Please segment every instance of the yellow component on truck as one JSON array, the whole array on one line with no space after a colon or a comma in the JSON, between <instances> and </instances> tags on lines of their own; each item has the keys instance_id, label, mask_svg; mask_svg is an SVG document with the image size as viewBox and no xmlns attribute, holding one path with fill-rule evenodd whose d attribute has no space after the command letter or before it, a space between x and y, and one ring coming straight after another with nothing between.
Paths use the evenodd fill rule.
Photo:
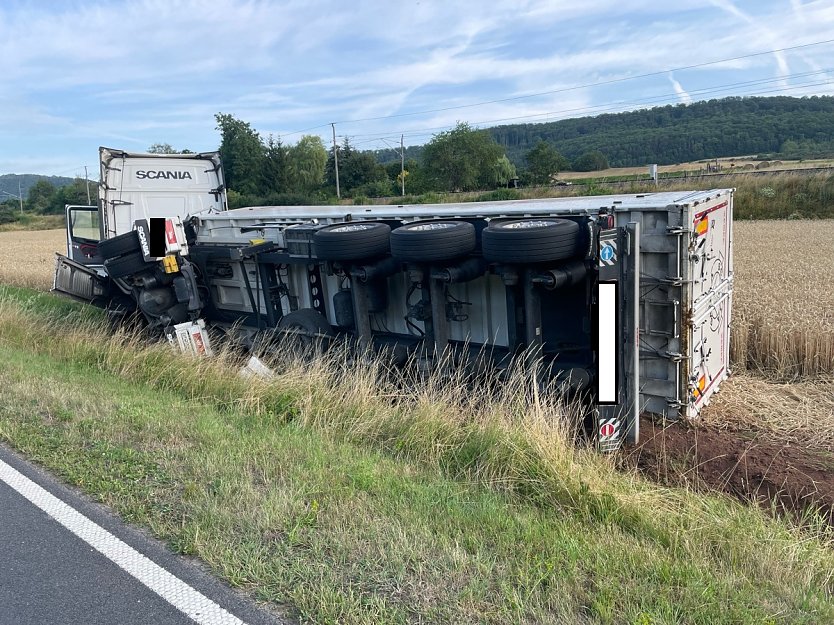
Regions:
<instances>
[{"instance_id":1,"label":"yellow component on truck","mask_svg":"<svg viewBox=\"0 0 834 625\"><path fill-rule=\"evenodd\" d=\"M178 272L179 270L178 264L175 255L168 255L163 258L163 262L165 273L169 274Z\"/></svg>"},{"instance_id":2,"label":"yellow component on truck","mask_svg":"<svg viewBox=\"0 0 834 625\"><path fill-rule=\"evenodd\" d=\"M255 238L249 240L250 245L254 246L256 245L260 245L266 243L266 239L262 238Z\"/></svg>"}]
</instances>

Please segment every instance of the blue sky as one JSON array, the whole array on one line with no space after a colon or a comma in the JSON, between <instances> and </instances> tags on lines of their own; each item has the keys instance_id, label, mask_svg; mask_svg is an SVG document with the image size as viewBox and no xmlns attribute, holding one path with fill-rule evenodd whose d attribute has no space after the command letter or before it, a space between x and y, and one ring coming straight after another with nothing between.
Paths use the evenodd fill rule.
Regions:
<instances>
[{"instance_id":1,"label":"blue sky","mask_svg":"<svg viewBox=\"0 0 834 625\"><path fill-rule=\"evenodd\" d=\"M84 164L96 173L98 145L141 151L157 141L196 151L215 150L219 142L213 114L225 112L249 122L264 136L271 133L292 144L305 132L330 139L330 121L359 148L383 148L405 134L407 144L420 144L459 120L482 125L555 119L731 95L834 94L834 42L672 72L666 70L834 39L834 3L830 0L671 0L521 0L512 2L416 1L287 2L214 0L58 1L1 0L0 19L0 173L83 174Z\"/></svg>"}]
</instances>

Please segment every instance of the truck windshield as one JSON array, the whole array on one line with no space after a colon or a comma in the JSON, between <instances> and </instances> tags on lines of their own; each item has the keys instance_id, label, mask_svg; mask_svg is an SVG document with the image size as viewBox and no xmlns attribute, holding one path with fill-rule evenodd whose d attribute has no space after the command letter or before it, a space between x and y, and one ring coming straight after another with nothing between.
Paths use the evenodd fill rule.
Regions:
<instances>
[{"instance_id":1,"label":"truck windshield","mask_svg":"<svg viewBox=\"0 0 834 625\"><path fill-rule=\"evenodd\" d=\"M100 240L99 221L98 210L80 209L70 209L70 229L72 238L96 242Z\"/></svg>"}]
</instances>

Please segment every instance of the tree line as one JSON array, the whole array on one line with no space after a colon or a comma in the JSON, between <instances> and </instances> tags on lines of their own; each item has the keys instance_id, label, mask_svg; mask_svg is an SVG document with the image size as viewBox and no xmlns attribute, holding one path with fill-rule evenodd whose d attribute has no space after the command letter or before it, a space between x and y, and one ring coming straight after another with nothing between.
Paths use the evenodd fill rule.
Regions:
<instances>
[{"instance_id":1,"label":"tree line","mask_svg":"<svg viewBox=\"0 0 834 625\"><path fill-rule=\"evenodd\" d=\"M219 112L215 117L221 137L220 150L231 206L262 204L287 205L331 200L336 191L336 165L338 161L339 190L342 197L356 198L400 195L404 191L411 195L431 192L453 192L504 188L516 181L522 184L548 184L559 171L567 169L589 171L608 168L607 157L595 149L582 154L572 162L563 156L550 144L541 141L527 152L521 165L511 162L502 146L485 130L474 128L462 121L451 130L439 133L420 150L420 158L380 162L375 152L354 149L347 137L334 150L325 146L319 135L304 135L295 145L286 145L272 135L263 138L249 123Z\"/></svg>"},{"instance_id":2,"label":"tree line","mask_svg":"<svg viewBox=\"0 0 834 625\"><path fill-rule=\"evenodd\" d=\"M587 152L596 150L605 154L613 167L640 166L651 163L670 164L714 158L752 154L786 158L816 158L830 155L834 149L834 96L793 97L778 96L774 97L731 97L685 104L671 105L627 112L561 120L556 122L506 125L489 129L491 136L504 147L511 162L521 162L528 151L541 140L549 143L571 160Z\"/></svg>"},{"instance_id":3,"label":"tree line","mask_svg":"<svg viewBox=\"0 0 834 625\"><path fill-rule=\"evenodd\" d=\"M76 178L68 185L58 186L46 179L40 179L31 186L22 203L23 213L29 215L64 215L66 205L88 205L87 187L87 181L81 178ZM0 204L0 224L13 222L18 220L21 214L20 199L6 196ZM91 204L96 204L98 197L98 186L96 182L90 181L89 186Z\"/></svg>"},{"instance_id":4,"label":"tree line","mask_svg":"<svg viewBox=\"0 0 834 625\"><path fill-rule=\"evenodd\" d=\"M404 185L406 194L490 190L514 184L539 185L551 183L561 170L594 171L613 166L637 166L651 163L666 164L745 154L799 158L827 156L834 152L834 96L795 97L765 97L729 98L546 123L511 125L479 130L462 121L452 129L435 135L426 145L407 148L403 165L396 150L358 151L347 138L334 150L315 135L306 135L293 145L284 144L279 137L260 135L249 123L220 112L215 117L231 207L262 204L282 205L333 202L336 191L336 158L341 196L356 199L400 195ZM23 204L26 213L63 214L65 204L87 204L86 181L78 179L68 186L57 186L43 179L32 186ZM19 211L18 200L7 195L0 203L0 222L12 220ZM156 153L190 153L159 142L147 150ZM94 204L97 200L97 185L90 185Z\"/></svg>"}]
</instances>

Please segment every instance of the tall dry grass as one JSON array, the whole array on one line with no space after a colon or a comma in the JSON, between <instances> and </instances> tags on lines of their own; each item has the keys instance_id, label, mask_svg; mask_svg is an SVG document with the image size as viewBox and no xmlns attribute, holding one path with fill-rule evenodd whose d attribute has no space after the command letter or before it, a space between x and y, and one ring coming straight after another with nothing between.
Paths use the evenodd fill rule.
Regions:
<instances>
[{"instance_id":1,"label":"tall dry grass","mask_svg":"<svg viewBox=\"0 0 834 625\"><path fill-rule=\"evenodd\" d=\"M446 472L550 507L577 506L601 496L616 473L616 468L593 450L576 446L568 424L576 421L580 407L564 403L554 394L539 394L529 369L519 365L511 379L486 387L472 388L461 371L447 375L450 368L440 368L428 375L395 372L380 358L361 358L361 367L347 345L334 347L311 363L285 351L269 358L279 371L273 379L244 378L235 374L246 358L229 347L213 359L194 359L175 355L167 344L148 344L147 337L127 331L113 332L102 319L90 315L81 307L53 309L46 296L21 297L21 293L0 287L0 344L37 346L39 352L78 366L90 366L125 379L176 392L214 404L219 408L245 411L255 418L288 421L362 443L371 443L394 454L443 468ZM606 500L613 508L611 514L626 503Z\"/></svg>"},{"instance_id":2,"label":"tall dry grass","mask_svg":"<svg viewBox=\"0 0 834 625\"><path fill-rule=\"evenodd\" d=\"M781 383L746 373L738 373L726 382L720 392L702 414L702 422L716 428L760 433L782 443L800 444L814 449L834 452L834 377L803 380Z\"/></svg>"}]
</instances>

